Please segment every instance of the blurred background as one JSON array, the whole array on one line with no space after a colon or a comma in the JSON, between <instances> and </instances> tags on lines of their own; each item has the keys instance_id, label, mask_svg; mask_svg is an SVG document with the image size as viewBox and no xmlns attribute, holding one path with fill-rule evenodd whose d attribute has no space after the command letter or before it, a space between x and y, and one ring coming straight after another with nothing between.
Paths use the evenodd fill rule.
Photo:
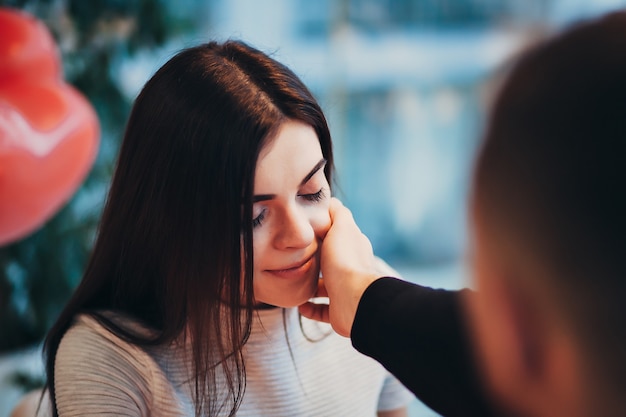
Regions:
<instances>
[{"instance_id":1,"label":"blurred background","mask_svg":"<svg viewBox=\"0 0 626 417\"><path fill-rule=\"evenodd\" d=\"M469 284L463 256L467 248L466 203L473 156L479 143L492 94L509 61L522 49L563 26L625 6L626 1L608 0L51 0L0 0L0 6L22 9L42 20L53 34L62 54L65 78L88 98L100 117L102 132L99 154L90 175L68 204L40 230L17 242L0 247L0 417L8 416L17 399L26 391L41 384L40 342L80 278L91 246L129 108L139 90L154 71L181 48L214 39L238 38L268 53L294 70L315 93L328 117L336 151L337 185L334 192L350 207L363 231L369 236L376 252L402 273L406 279L437 287L456 288ZM435 416L416 401L411 408L411 417Z\"/></svg>"}]
</instances>

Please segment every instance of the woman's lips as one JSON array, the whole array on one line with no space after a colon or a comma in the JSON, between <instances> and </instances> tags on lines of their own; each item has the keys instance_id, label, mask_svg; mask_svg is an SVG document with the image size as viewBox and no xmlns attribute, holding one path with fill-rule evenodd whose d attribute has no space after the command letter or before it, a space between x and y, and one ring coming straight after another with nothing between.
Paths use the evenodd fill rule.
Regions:
<instances>
[{"instance_id":1,"label":"woman's lips","mask_svg":"<svg viewBox=\"0 0 626 417\"><path fill-rule=\"evenodd\" d=\"M277 276L285 278L296 278L301 276L307 272L312 266L314 262L314 255L304 261L293 264L283 269L269 270L265 271Z\"/></svg>"}]
</instances>

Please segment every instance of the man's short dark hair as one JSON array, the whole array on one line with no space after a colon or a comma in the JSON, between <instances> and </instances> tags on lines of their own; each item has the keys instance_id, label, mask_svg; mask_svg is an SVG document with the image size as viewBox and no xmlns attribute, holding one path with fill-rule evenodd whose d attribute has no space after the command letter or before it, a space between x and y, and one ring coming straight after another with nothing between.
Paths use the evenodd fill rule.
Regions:
<instances>
[{"instance_id":1,"label":"man's short dark hair","mask_svg":"<svg viewBox=\"0 0 626 417\"><path fill-rule=\"evenodd\" d=\"M480 207L480 215L492 235L505 244L508 253L536 268L531 276L511 277L515 279L537 279L554 298L555 306L563 311L601 379L608 381L618 394L626 387L626 34L626 12L616 12L596 20L578 24L521 57L497 97L476 169L475 197Z\"/></svg>"}]
</instances>

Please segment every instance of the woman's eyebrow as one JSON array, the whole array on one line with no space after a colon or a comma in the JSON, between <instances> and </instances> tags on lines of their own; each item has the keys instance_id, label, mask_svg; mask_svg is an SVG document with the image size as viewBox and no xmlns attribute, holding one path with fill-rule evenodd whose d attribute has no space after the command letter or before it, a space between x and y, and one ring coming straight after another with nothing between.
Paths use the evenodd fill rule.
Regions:
<instances>
[{"instance_id":1,"label":"woman's eyebrow","mask_svg":"<svg viewBox=\"0 0 626 417\"><path fill-rule=\"evenodd\" d=\"M274 194L265 194L263 195L254 195L252 199L252 201L253 203L270 200L274 199L276 195Z\"/></svg>"},{"instance_id":2,"label":"woman's eyebrow","mask_svg":"<svg viewBox=\"0 0 626 417\"><path fill-rule=\"evenodd\" d=\"M305 177L302 181L300 185L302 186L306 184L316 173L326 165L327 161L325 158L322 158L313 168Z\"/></svg>"},{"instance_id":3,"label":"woman's eyebrow","mask_svg":"<svg viewBox=\"0 0 626 417\"><path fill-rule=\"evenodd\" d=\"M326 159L322 158L305 177L301 182L300 185L301 186L305 185L316 173L326 165L327 161ZM277 196L274 194L263 194L259 195L254 195L252 199L253 203L270 200L274 199Z\"/></svg>"}]
</instances>

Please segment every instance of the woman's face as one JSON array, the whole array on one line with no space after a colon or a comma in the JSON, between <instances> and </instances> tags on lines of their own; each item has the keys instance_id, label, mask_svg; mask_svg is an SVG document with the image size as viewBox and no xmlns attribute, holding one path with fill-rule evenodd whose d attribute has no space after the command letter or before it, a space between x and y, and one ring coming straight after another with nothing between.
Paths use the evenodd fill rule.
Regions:
<instances>
[{"instance_id":1,"label":"woman's face","mask_svg":"<svg viewBox=\"0 0 626 417\"><path fill-rule=\"evenodd\" d=\"M254 293L256 302L283 307L298 306L315 295L319 275L319 251L322 240L330 225L329 211L330 188L324 173L325 164L318 138L312 127L297 121L287 121L282 125L277 134L262 150L256 166L253 203Z\"/></svg>"}]
</instances>

